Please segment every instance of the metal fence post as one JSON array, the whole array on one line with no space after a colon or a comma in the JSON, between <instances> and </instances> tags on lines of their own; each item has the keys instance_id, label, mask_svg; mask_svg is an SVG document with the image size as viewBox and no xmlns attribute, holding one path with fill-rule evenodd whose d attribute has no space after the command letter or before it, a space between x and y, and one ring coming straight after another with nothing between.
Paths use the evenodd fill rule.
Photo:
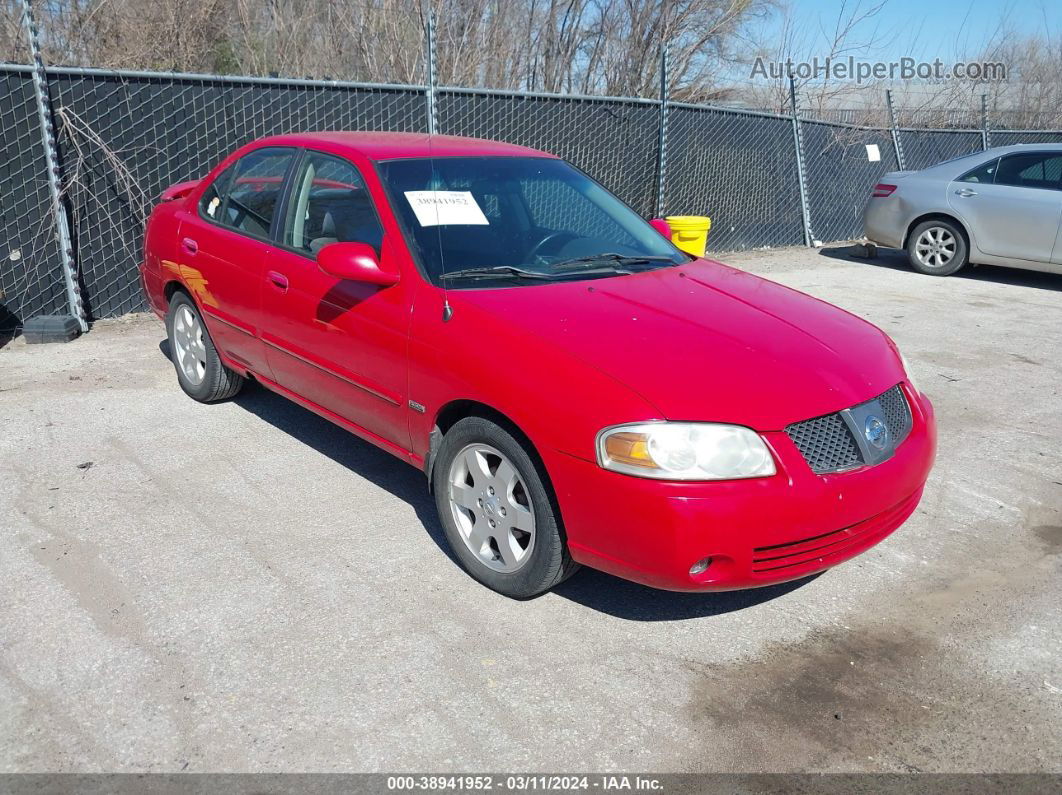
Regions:
<instances>
[{"instance_id":1,"label":"metal fence post","mask_svg":"<svg viewBox=\"0 0 1062 795\"><path fill-rule=\"evenodd\" d=\"M666 168L667 164L667 110L669 73L668 64L668 47L666 43L661 47L660 58L660 97L659 130L657 160L657 184L655 210L654 217L662 217L664 204Z\"/></svg>"},{"instance_id":2,"label":"metal fence post","mask_svg":"<svg viewBox=\"0 0 1062 795\"><path fill-rule=\"evenodd\" d=\"M797 169L798 185L803 225L805 246L812 247L814 238L812 231L805 179L805 169L803 155L802 138L799 119L794 78L790 75L789 84L794 151Z\"/></svg>"},{"instance_id":3,"label":"metal fence post","mask_svg":"<svg viewBox=\"0 0 1062 795\"><path fill-rule=\"evenodd\" d=\"M37 27L33 17L30 0L22 0L22 24L27 34L32 62L32 82L35 94L53 218L59 247L60 260L70 313L76 320L82 332L88 331L87 318L78 282L68 218L62 195L57 142L47 85L47 78L41 53Z\"/></svg>"},{"instance_id":4,"label":"metal fence post","mask_svg":"<svg viewBox=\"0 0 1062 795\"><path fill-rule=\"evenodd\" d=\"M437 131L437 103L436 91L437 83L436 60L435 25L434 10L428 12L426 27L426 53L427 83L426 94L428 135L434 135Z\"/></svg>"},{"instance_id":5,"label":"metal fence post","mask_svg":"<svg viewBox=\"0 0 1062 795\"><path fill-rule=\"evenodd\" d=\"M905 161L898 127L893 105L891 89L886 89L885 93L891 133L896 155L898 170L905 170Z\"/></svg>"},{"instance_id":6,"label":"metal fence post","mask_svg":"<svg viewBox=\"0 0 1062 795\"><path fill-rule=\"evenodd\" d=\"M991 138L988 117L987 94L981 94L981 133L983 150L991 149Z\"/></svg>"}]
</instances>

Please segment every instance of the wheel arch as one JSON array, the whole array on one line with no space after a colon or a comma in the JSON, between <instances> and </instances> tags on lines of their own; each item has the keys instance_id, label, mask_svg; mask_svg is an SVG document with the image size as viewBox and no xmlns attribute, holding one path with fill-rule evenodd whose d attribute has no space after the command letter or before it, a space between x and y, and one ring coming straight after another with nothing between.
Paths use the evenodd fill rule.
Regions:
<instances>
[{"instance_id":1,"label":"wheel arch","mask_svg":"<svg viewBox=\"0 0 1062 795\"><path fill-rule=\"evenodd\" d=\"M428 479L429 491L433 490L433 472L439 446L444 435L460 420L470 417L480 417L496 423L515 437L524 446L538 469L539 473L552 495L553 489L547 471L535 444L517 422L500 410L480 401L469 399L454 399L441 406L436 414L429 440L429 447L424 469Z\"/></svg>"},{"instance_id":2,"label":"wheel arch","mask_svg":"<svg viewBox=\"0 0 1062 795\"><path fill-rule=\"evenodd\" d=\"M964 237L967 248L967 253L968 259L972 251L972 238L965 224L958 218L955 215L944 212L932 212L925 213L915 218L908 224L904 234L903 243L903 248L907 249L911 234L918 225L927 221L938 220L946 221L955 225Z\"/></svg>"},{"instance_id":3,"label":"wheel arch","mask_svg":"<svg viewBox=\"0 0 1062 795\"><path fill-rule=\"evenodd\" d=\"M178 292L182 292L197 306L195 299L190 290L178 279L172 278L163 285L163 296L166 303L165 310L168 310L169 304L172 300L174 295Z\"/></svg>"}]
</instances>

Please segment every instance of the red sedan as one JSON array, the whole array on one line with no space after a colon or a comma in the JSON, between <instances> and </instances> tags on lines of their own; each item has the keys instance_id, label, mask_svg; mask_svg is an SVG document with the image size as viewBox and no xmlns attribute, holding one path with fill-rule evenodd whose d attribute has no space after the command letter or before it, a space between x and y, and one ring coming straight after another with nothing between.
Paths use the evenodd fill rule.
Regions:
<instances>
[{"instance_id":1,"label":"red sedan","mask_svg":"<svg viewBox=\"0 0 1062 795\"><path fill-rule=\"evenodd\" d=\"M935 429L931 403L913 386L895 344L875 326L824 302L711 260L691 258L670 244L664 222L649 223L579 170L547 153L503 143L415 134L337 132L280 136L256 141L231 154L204 179L168 188L148 222L142 277L151 306L165 321L180 387L194 399L209 403L232 396L251 378L426 472L449 544L472 576L501 593L522 599L547 591L584 564L657 587L695 592L752 587L808 576L859 554L899 527L917 506L934 457Z\"/></svg>"}]
</instances>

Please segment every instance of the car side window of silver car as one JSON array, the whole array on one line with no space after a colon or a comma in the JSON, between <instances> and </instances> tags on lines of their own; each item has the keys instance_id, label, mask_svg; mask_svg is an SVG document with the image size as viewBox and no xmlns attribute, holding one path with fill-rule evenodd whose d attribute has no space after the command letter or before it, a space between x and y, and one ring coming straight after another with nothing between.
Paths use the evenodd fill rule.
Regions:
<instances>
[{"instance_id":1,"label":"car side window of silver car","mask_svg":"<svg viewBox=\"0 0 1062 795\"><path fill-rule=\"evenodd\" d=\"M1058 190L1062 181L1062 153L1042 153L1024 153L1011 155L1001 158L995 180L996 184L1039 189Z\"/></svg>"},{"instance_id":2,"label":"car side window of silver car","mask_svg":"<svg viewBox=\"0 0 1062 795\"><path fill-rule=\"evenodd\" d=\"M999 162L999 158L995 158L968 172L957 180L961 182L987 184L992 184L997 168Z\"/></svg>"}]
</instances>

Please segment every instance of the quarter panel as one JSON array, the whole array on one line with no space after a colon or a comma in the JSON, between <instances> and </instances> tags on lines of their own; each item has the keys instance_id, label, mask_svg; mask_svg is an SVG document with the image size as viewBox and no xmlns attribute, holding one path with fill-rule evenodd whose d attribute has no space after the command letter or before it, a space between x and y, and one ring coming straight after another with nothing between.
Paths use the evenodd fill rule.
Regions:
<instances>
[{"instance_id":1,"label":"quarter panel","mask_svg":"<svg viewBox=\"0 0 1062 795\"><path fill-rule=\"evenodd\" d=\"M140 269L145 294L151 307L161 318L165 313L167 304L164 293L166 280L162 265L162 261L173 261L175 257L180 225L176 214L181 204L175 202L167 202L156 206L149 217L145 231L144 256Z\"/></svg>"}]
</instances>

